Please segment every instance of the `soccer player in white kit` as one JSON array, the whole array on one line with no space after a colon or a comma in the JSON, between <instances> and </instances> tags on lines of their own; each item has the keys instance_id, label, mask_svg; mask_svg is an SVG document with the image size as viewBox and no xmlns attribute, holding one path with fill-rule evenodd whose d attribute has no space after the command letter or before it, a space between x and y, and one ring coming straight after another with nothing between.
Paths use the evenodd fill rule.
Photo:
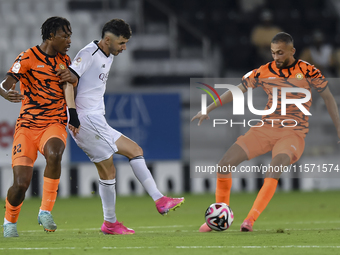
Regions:
<instances>
[{"instance_id":1,"label":"soccer player in white kit","mask_svg":"<svg viewBox=\"0 0 340 255\"><path fill-rule=\"evenodd\" d=\"M104 116L105 112L103 96L106 88L106 83L114 57L126 49L126 45L131 35L131 30L129 24L120 19L113 19L106 23L102 30L102 38L99 42L94 40L79 51L69 68L70 72L77 77L79 81L77 86L76 107L81 125L80 131L75 136L70 132L77 145L84 151L95 165L98 171L99 177L99 193L101 198L104 215L104 222L101 229L104 234L135 234L134 230L126 227L121 223L117 221L115 211L116 198L115 183L116 170L113 161L113 154L116 153L126 156L129 160L134 173L140 182L155 202L157 210L161 214L167 214L169 210L173 210L178 207L184 202L184 198L172 198L164 196L158 189L143 157L143 151L139 145L113 128L109 126Z\"/></svg>"}]
</instances>

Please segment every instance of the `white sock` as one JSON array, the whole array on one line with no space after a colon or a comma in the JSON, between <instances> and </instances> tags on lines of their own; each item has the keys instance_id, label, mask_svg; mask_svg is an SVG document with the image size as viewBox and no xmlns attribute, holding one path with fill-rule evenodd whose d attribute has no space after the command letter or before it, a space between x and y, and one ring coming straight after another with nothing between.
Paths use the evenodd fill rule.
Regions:
<instances>
[{"instance_id":1,"label":"white sock","mask_svg":"<svg viewBox=\"0 0 340 255\"><path fill-rule=\"evenodd\" d=\"M115 185L116 181L115 179L109 180L103 180L99 179L99 192L102 202L103 212L104 216L104 220L109 222L114 223L117 221L115 212L116 198L116 194Z\"/></svg>"},{"instance_id":2,"label":"white sock","mask_svg":"<svg viewBox=\"0 0 340 255\"><path fill-rule=\"evenodd\" d=\"M159 191L153 178L149 170L146 165L144 158L141 155L130 160L130 164L136 177L137 177L139 181L147 192L152 198L155 201L164 196L163 195L160 191Z\"/></svg>"},{"instance_id":3,"label":"white sock","mask_svg":"<svg viewBox=\"0 0 340 255\"><path fill-rule=\"evenodd\" d=\"M46 210L43 210L39 209L39 213L37 214L40 214L42 212L46 212L51 214L51 212Z\"/></svg>"},{"instance_id":4,"label":"white sock","mask_svg":"<svg viewBox=\"0 0 340 255\"><path fill-rule=\"evenodd\" d=\"M5 217L4 219L4 224L2 225L8 224L13 222L8 221Z\"/></svg>"}]
</instances>

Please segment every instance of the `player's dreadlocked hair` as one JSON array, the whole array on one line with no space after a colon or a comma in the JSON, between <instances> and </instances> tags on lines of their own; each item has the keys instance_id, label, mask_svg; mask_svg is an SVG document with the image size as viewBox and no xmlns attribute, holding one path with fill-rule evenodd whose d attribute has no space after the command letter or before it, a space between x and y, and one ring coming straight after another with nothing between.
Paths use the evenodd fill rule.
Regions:
<instances>
[{"instance_id":1,"label":"player's dreadlocked hair","mask_svg":"<svg viewBox=\"0 0 340 255\"><path fill-rule=\"evenodd\" d=\"M110 32L117 36L117 37L122 36L126 39L129 39L131 36L132 32L129 24L124 21L125 20L119 19L112 19L105 24L102 30L102 38L104 38L106 32Z\"/></svg>"},{"instance_id":2,"label":"player's dreadlocked hair","mask_svg":"<svg viewBox=\"0 0 340 255\"><path fill-rule=\"evenodd\" d=\"M271 42L272 43L276 43L283 42L287 44L293 44L293 39L291 35L287 33L283 32L279 32L281 33L276 34L273 38Z\"/></svg>"},{"instance_id":3,"label":"player's dreadlocked hair","mask_svg":"<svg viewBox=\"0 0 340 255\"><path fill-rule=\"evenodd\" d=\"M66 19L61 17L54 16L56 17L51 17L46 20L42 25L41 28L42 40L44 41L50 38L51 38L51 33L55 35L58 29L60 28L66 33L72 33L70 22ZM68 31L64 30L67 29Z\"/></svg>"}]
</instances>

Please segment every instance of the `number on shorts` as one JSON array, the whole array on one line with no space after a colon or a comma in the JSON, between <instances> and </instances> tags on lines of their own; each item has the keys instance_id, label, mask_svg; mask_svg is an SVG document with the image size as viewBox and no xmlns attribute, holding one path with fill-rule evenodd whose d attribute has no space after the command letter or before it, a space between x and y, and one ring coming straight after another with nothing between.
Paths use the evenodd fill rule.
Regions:
<instances>
[{"instance_id":1,"label":"number on shorts","mask_svg":"<svg viewBox=\"0 0 340 255\"><path fill-rule=\"evenodd\" d=\"M13 148L13 155L17 154L15 153L20 153L21 151L21 144L17 144L19 145L15 145Z\"/></svg>"}]
</instances>

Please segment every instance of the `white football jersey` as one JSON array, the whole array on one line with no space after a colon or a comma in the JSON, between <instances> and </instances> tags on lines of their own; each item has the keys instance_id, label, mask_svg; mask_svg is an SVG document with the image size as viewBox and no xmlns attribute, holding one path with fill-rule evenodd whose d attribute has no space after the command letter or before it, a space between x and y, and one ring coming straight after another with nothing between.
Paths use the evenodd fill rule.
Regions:
<instances>
[{"instance_id":1,"label":"white football jersey","mask_svg":"<svg viewBox=\"0 0 340 255\"><path fill-rule=\"evenodd\" d=\"M79 79L77 89L77 93L75 101L78 114L82 115L91 113L96 114L105 114L104 95L106 88L106 83L113 60L114 57L111 53L108 57L97 45L98 41L93 41L80 50L69 67L72 72L77 75Z\"/></svg>"}]
</instances>

